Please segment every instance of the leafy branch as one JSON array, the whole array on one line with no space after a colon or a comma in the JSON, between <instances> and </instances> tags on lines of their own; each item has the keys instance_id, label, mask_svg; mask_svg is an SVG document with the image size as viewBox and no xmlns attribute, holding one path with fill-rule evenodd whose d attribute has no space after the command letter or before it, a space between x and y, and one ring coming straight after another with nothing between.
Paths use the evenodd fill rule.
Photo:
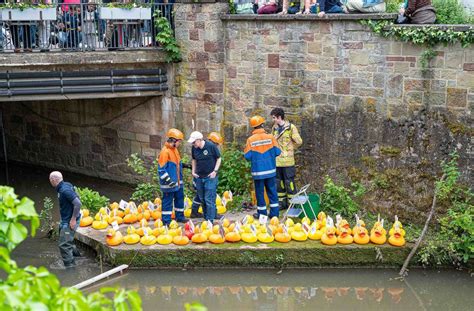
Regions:
<instances>
[{"instance_id":1,"label":"leafy branch","mask_svg":"<svg viewBox=\"0 0 474 311\"><path fill-rule=\"evenodd\" d=\"M154 14L155 18L155 25L157 32L155 39L159 43L166 53L166 60L168 63L173 62L179 62L182 58L180 48L174 36L172 28L169 21L166 17L160 15L161 11L156 10Z\"/></svg>"},{"instance_id":2,"label":"leafy branch","mask_svg":"<svg viewBox=\"0 0 474 311\"><path fill-rule=\"evenodd\" d=\"M444 26L442 27L432 26L416 27L398 26L394 25L393 21L382 20L378 21L372 20L362 20L361 24L368 26L375 33L383 37L393 37L404 42L409 42L417 45L421 45L433 47L438 44L442 44L444 45L460 43L464 49L474 42L474 26L464 31L459 31L449 27Z\"/></svg>"}]
</instances>

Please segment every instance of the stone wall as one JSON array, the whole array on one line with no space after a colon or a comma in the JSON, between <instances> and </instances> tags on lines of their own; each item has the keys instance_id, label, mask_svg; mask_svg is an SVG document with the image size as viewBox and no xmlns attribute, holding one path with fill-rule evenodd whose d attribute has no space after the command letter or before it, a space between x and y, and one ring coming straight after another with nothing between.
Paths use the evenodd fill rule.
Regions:
<instances>
[{"instance_id":1,"label":"stone wall","mask_svg":"<svg viewBox=\"0 0 474 311\"><path fill-rule=\"evenodd\" d=\"M250 131L247 124L249 116L258 113L266 117L270 126L269 111L275 107L282 107L287 111L289 119L299 127L302 133L304 144L297 154L299 183L312 183L312 190L321 191L326 173L346 185L356 181L363 183L368 189L366 208L376 211L386 211L416 217L430 206L434 179L440 171L439 162L455 149L461 156L460 163L464 181L472 184L473 148L472 110L474 106L474 50L460 46L436 47L437 55L426 71L421 64L422 48L390 39L380 38L358 22L365 18L394 18L390 16L364 15L320 19L316 17L245 16L231 15L221 16L224 36L213 37L214 42L208 42L201 36L202 24L198 22L198 16L206 10L205 5L198 5L200 12L189 6L181 8L188 11L187 21L177 24L180 43L189 62L178 65L184 72L178 80L183 90L180 100L195 103L201 108L214 103L217 97L201 97L211 85L220 88L223 80L223 95L219 94L217 103L225 108L220 123L227 142L233 141L243 144ZM221 51L224 46L224 63L216 65L212 56ZM221 25L221 21L213 21L215 14L207 15L207 23ZM198 125L197 129L206 131L206 126Z\"/></svg>"}]
</instances>

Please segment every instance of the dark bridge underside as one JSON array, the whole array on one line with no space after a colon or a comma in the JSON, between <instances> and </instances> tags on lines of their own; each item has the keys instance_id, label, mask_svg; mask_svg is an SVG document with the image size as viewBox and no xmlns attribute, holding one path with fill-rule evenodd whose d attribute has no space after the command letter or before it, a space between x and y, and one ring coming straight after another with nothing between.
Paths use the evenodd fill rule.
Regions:
<instances>
[{"instance_id":1,"label":"dark bridge underside","mask_svg":"<svg viewBox=\"0 0 474 311\"><path fill-rule=\"evenodd\" d=\"M168 90L166 70L158 68L156 69L124 69L116 70L112 69L104 70L66 71L65 70L44 72L39 71L21 72L6 72L0 73L0 101L36 100L43 99L90 98L102 98L124 96L140 96L161 95L164 91Z\"/></svg>"}]
</instances>

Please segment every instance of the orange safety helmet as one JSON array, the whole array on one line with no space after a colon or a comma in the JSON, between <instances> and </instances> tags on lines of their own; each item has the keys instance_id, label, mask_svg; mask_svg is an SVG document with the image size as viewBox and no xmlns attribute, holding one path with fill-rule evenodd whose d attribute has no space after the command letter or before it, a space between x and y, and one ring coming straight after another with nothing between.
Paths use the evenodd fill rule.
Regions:
<instances>
[{"instance_id":1,"label":"orange safety helmet","mask_svg":"<svg viewBox=\"0 0 474 311\"><path fill-rule=\"evenodd\" d=\"M184 135L180 130L173 128L172 128L168 130L167 135L168 138L173 138L177 140L182 140L184 139Z\"/></svg>"},{"instance_id":2,"label":"orange safety helmet","mask_svg":"<svg viewBox=\"0 0 474 311\"><path fill-rule=\"evenodd\" d=\"M265 121L266 120L262 117L257 115L250 118L250 126L253 128L258 127L256 126L262 125Z\"/></svg>"},{"instance_id":3,"label":"orange safety helmet","mask_svg":"<svg viewBox=\"0 0 474 311\"><path fill-rule=\"evenodd\" d=\"M223 144L224 141L222 137L219 133L215 132L212 132L208 134L208 139L215 143L220 145Z\"/></svg>"}]
</instances>

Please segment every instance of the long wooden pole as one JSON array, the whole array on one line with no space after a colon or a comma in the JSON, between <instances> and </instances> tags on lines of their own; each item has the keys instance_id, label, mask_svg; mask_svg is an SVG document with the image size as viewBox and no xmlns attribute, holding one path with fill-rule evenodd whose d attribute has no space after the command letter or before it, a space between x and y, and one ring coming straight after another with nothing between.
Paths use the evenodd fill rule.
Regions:
<instances>
[{"instance_id":1,"label":"long wooden pole","mask_svg":"<svg viewBox=\"0 0 474 311\"><path fill-rule=\"evenodd\" d=\"M122 272L123 270L128 268L129 266L125 264L124 264L105 272L87 280L73 286L72 287L72 288L81 289L88 286L89 285L99 281L112 275L118 272Z\"/></svg>"},{"instance_id":2,"label":"long wooden pole","mask_svg":"<svg viewBox=\"0 0 474 311\"><path fill-rule=\"evenodd\" d=\"M427 219L426 220L424 227L418 240L406 259L399 273L399 275L403 277L409 264L409 263L419 247L428 229L432 216L433 216L436 209L436 204L437 198L436 194L436 190L435 188L431 209ZM443 175L440 181L444 181L445 175Z\"/></svg>"}]
</instances>

